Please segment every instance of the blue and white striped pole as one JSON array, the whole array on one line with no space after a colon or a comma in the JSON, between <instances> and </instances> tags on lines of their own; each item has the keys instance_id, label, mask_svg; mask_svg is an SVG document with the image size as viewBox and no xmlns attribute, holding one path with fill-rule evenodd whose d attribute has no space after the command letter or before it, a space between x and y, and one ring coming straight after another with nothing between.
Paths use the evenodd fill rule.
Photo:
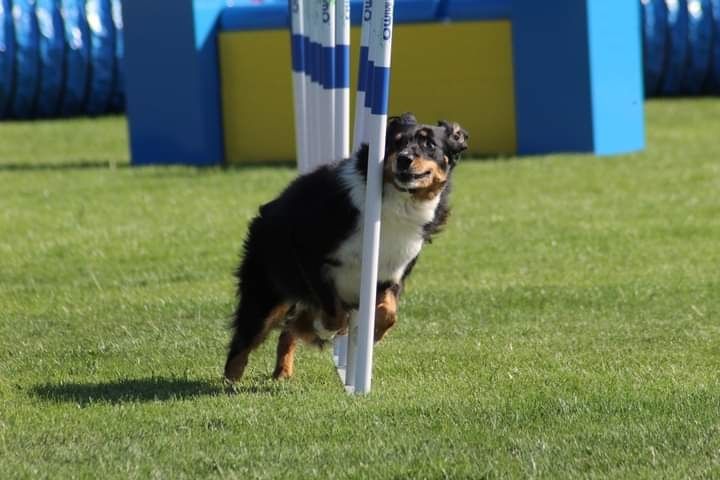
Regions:
<instances>
[{"instance_id":1,"label":"blue and white striped pole","mask_svg":"<svg viewBox=\"0 0 720 480\"><path fill-rule=\"evenodd\" d=\"M360 147L362 143L366 143L365 132L365 122L366 116L365 105L368 77L371 73L369 61L369 49L368 44L371 31L371 25L373 0L364 0L362 6L362 14L361 41L359 55L357 91L356 94L353 143L353 151L357 151Z\"/></svg>"},{"instance_id":2,"label":"blue and white striped pole","mask_svg":"<svg viewBox=\"0 0 720 480\"><path fill-rule=\"evenodd\" d=\"M335 159L340 160L350 157L350 16L350 0L336 0L336 37L335 120L336 124L335 137ZM347 335L341 335L336 338L334 345L334 360L337 367L344 370L346 366L347 352ZM340 374L344 382L344 374Z\"/></svg>"},{"instance_id":3,"label":"blue and white striped pole","mask_svg":"<svg viewBox=\"0 0 720 480\"><path fill-rule=\"evenodd\" d=\"M379 15L378 11L381 1L363 0L362 13L361 42L358 75L358 85L356 95L356 104L355 127L353 143L353 150L358 151L362 144L369 144L369 135L368 125L371 114L370 107L372 96L373 56L375 52L371 52L369 45L372 37L377 29L375 24ZM345 375L345 386L348 391L355 391L356 375L358 368L358 326L359 312L353 312L349 320ZM363 256L363 267L366 258L364 249ZM365 247L368 242L362 243Z\"/></svg>"},{"instance_id":4,"label":"blue and white striped pole","mask_svg":"<svg viewBox=\"0 0 720 480\"><path fill-rule=\"evenodd\" d=\"M383 163L385 155L385 145L392 45L394 0L383 0L372 5L372 28L368 43L372 74L372 81L366 90L366 98L369 91L370 97L365 103L370 105L370 113L365 120L365 135L369 144L368 167L363 230L363 254L359 311L357 317L357 353L353 389L355 393L364 394L370 392L372 369L377 275L380 241Z\"/></svg>"},{"instance_id":5,"label":"blue and white striped pole","mask_svg":"<svg viewBox=\"0 0 720 480\"><path fill-rule=\"evenodd\" d=\"M364 394L370 391L371 383L378 257L379 253L383 163L385 154L385 135L387 120L394 0L363 0L362 39L354 134L354 151L364 143L369 144L369 152L363 233L363 260L359 311L351 316L348 339L336 341L335 361L349 391ZM350 134L349 115L349 74L350 0L291 0L293 76L295 96L298 160L301 173L309 171L323 163L349 157Z\"/></svg>"},{"instance_id":6,"label":"blue and white striped pole","mask_svg":"<svg viewBox=\"0 0 720 480\"><path fill-rule=\"evenodd\" d=\"M321 53L320 74L319 119L319 126L321 134L319 139L320 147L320 155L315 166L335 160L335 81L336 73L335 69L336 15L334 0L320 0L319 5L319 38Z\"/></svg>"},{"instance_id":7,"label":"blue and white striped pole","mask_svg":"<svg viewBox=\"0 0 720 480\"><path fill-rule=\"evenodd\" d=\"M306 27L305 30L306 40L305 44L306 68L306 73L305 77L307 98L306 105L306 130L308 149L307 147L308 157L303 174L313 169L313 167L319 154L319 136L320 134L318 122L318 74L319 70L318 59L318 45L317 37L318 33L317 22L318 18L317 16L318 10L313 4L314 0L307 0L305 3L305 12L304 19Z\"/></svg>"},{"instance_id":8,"label":"blue and white striped pole","mask_svg":"<svg viewBox=\"0 0 720 480\"><path fill-rule=\"evenodd\" d=\"M304 0L290 0L291 34L292 76L293 87L297 160L300 173L307 172L309 161L308 154L307 117L307 98L305 77L306 73L305 37Z\"/></svg>"},{"instance_id":9,"label":"blue and white striped pole","mask_svg":"<svg viewBox=\"0 0 720 480\"><path fill-rule=\"evenodd\" d=\"M335 160L345 159L350 156L350 44L350 0L336 0L336 13L335 77Z\"/></svg>"}]
</instances>

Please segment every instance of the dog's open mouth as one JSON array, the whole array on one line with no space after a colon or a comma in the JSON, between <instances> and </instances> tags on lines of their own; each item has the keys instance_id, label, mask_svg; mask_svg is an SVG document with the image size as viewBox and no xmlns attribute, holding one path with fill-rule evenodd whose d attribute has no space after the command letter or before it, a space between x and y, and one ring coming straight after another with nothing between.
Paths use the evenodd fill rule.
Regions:
<instances>
[{"instance_id":1,"label":"dog's open mouth","mask_svg":"<svg viewBox=\"0 0 720 480\"><path fill-rule=\"evenodd\" d=\"M405 171L401 172L396 172L395 177L395 183L398 187L403 188L412 188L415 183L426 178L432 174L430 170L424 172L418 173L409 172Z\"/></svg>"}]
</instances>

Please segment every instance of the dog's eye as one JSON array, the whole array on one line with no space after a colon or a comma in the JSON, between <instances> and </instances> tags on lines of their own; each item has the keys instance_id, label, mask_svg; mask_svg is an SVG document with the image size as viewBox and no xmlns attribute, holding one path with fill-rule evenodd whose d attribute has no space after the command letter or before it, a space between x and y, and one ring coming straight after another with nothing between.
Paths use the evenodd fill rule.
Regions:
<instances>
[{"instance_id":1,"label":"dog's eye","mask_svg":"<svg viewBox=\"0 0 720 480\"><path fill-rule=\"evenodd\" d=\"M429 140L428 139L426 146L428 149L432 151L433 150L437 147L436 146L433 141Z\"/></svg>"}]
</instances>

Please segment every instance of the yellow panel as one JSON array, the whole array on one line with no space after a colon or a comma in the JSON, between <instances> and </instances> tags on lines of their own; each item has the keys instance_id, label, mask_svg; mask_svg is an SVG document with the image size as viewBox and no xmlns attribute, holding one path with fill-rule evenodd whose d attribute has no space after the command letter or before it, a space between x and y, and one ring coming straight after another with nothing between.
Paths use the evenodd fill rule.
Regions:
<instances>
[{"instance_id":1,"label":"yellow panel","mask_svg":"<svg viewBox=\"0 0 720 480\"><path fill-rule=\"evenodd\" d=\"M421 122L432 123L440 119L454 120L462 124L471 134L471 154L512 153L516 151L515 113L510 24L505 21L493 22L441 23L397 26L394 35L390 114L413 111ZM228 162L287 160L294 159L294 139L290 66L289 35L287 31L221 32L219 43L226 153ZM353 29L352 92L355 88L358 31Z\"/></svg>"}]
</instances>

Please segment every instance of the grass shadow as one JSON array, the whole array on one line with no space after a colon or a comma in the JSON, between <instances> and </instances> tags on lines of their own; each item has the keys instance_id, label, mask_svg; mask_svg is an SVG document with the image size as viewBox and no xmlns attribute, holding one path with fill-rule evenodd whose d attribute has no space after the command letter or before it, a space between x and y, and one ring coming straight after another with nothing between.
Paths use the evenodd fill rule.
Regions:
<instances>
[{"instance_id":1,"label":"grass shadow","mask_svg":"<svg viewBox=\"0 0 720 480\"><path fill-rule=\"evenodd\" d=\"M59 171L82 170L103 169L105 170L130 168L129 164L124 162L102 161L84 161L56 162L39 162L17 163L0 163L0 172L23 172L46 171Z\"/></svg>"},{"instance_id":2,"label":"grass shadow","mask_svg":"<svg viewBox=\"0 0 720 480\"><path fill-rule=\"evenodd\" d=\"M37 385L31 389L33 394L45 400L86 405L96 403L109 403L113 404L133 402L140 402L163 401L193 398L203 396L214 396L224 394L226 390L220 382L151 377L153 378L130 379L97 383L62 383Z\"/></svg>"},{"instance_id":3,"label":"grass shadow","mask_svg":"<svg viewBox=\"0 0 720 480\"><path fill-rule=\"evenodd\" d=\"M225 163L220 166L222 169L227 171L255 169L293 169L297 168L297 164L295 160L281 160L265 161L248 160L240 162Z\"/></svg>"}]
</instances>

